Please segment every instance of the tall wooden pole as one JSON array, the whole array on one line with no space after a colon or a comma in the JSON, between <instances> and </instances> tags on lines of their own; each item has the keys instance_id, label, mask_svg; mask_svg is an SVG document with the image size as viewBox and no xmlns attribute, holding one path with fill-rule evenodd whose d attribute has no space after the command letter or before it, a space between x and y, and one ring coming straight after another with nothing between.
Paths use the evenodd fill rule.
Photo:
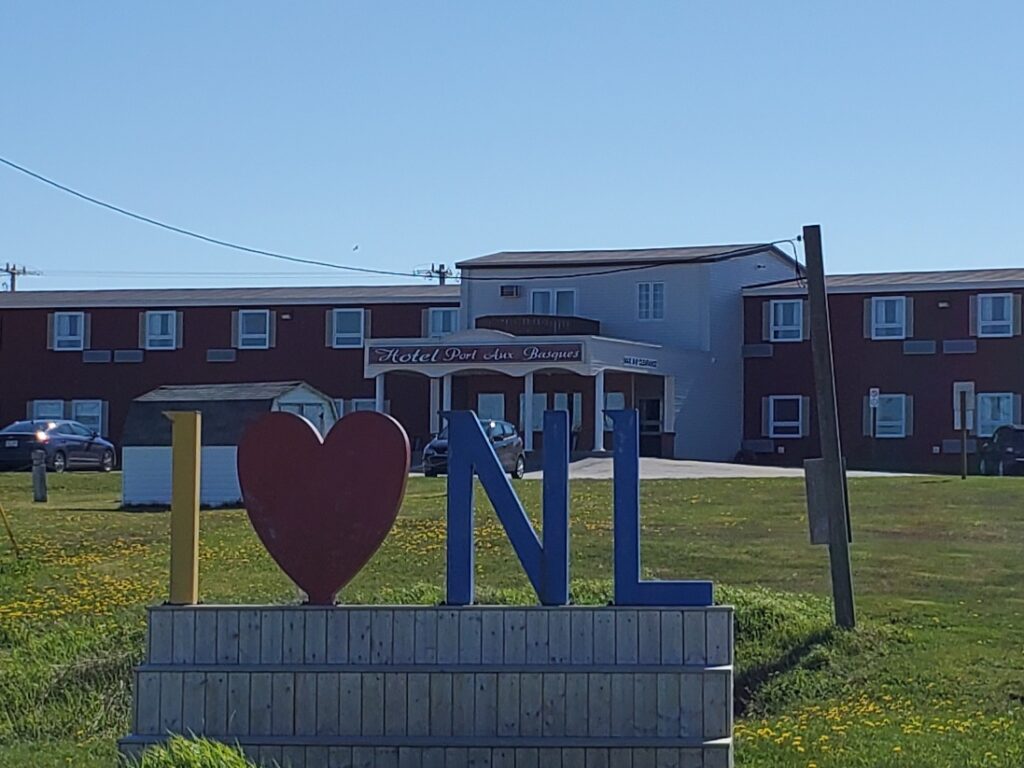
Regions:
<instances>
[{"instance_id":1,"label":"tall wooden pole","mask_svg":"<svg viewBox=\"0 0 1024 768\"><path fill-rule=\"evenodd\" d=\"M198 603L198 561L200 482L201 416L200 412L165 412L165 416L172 421L172 472L170 605L192 605Z\"/></svg>"},{"instance_id":2,"label":"tall wooden pole","mask_svg":"<svg viewBox=\"0 0 1024 768\"><path fill-rule=\"evenodd\" d=\"M817 410L824 478L826 489L831 577L836 625L852 629L855 625L855 609L846 512L844 472L839 430L828 305L824 275L820 225L810 225L803 228L803 238L806 263L812 352Z\"/></svg>"}]
</instances>

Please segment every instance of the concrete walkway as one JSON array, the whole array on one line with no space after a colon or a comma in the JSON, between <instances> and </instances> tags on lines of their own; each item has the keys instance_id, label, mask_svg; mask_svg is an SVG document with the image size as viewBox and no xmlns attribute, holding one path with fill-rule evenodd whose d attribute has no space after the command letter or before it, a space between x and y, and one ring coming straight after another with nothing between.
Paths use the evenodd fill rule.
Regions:
<instances>
[{"instance_id":1,"label":"concrete walkway","mask_svg":"<svg viewBox=\"0 0 1024 768\"><path fill-rule=\"evenodd\" d=\"M651 458L640 458L640 479L685 479L803 477L803 469L738 464ZM571 463L569 472L572 479L610 479L612 475L612 459L608 457L587 457ZM898 476L894 473L849 471L849 477L869 477ZM539 471L527 472L526 478L540 479L543 474Z\"/></svg>"}]
</instances>

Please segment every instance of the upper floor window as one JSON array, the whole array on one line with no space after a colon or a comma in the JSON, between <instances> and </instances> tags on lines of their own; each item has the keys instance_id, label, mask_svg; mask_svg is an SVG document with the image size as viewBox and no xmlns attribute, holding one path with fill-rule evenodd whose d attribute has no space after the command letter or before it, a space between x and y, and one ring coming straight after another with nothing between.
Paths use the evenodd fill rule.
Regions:
<instances>
[{"instance_id":1,"label":"upper floor window","mask_svg":"<svg viewBox=\"0 0 1024 768\"><path fill-rule=\"evenodd\" d=\"M1014 335L1014 309L1013 294L982 294L977 297L977 336L982 337L1008 337Z\"/></svg>"},{"instance_id":2,"label":"upper floor window","mask_svg":"<svg viewBox=\"0 0 1024 768\"><path fill-rule=\"evenodd\" d=\"M893 297L874 297L870 299L870 315L871 319L870 336L874 340L885 339L903 339L907 337L907 302L906 297L897 296Z\"/></svg>"},{"instance_id":3,"label":"upper floor window","mask_svg":"<svg viewBox=\"0 0 1024 768\"><path fill-rule=\"evenodd\" d=\"M802 299L788 300L770 300L770 328L769 341L774 342L800 341L804 338L803 327L803 307L804 303Z\"/></svg>"},{"instance_id":4,"label":"upper floor window","mask_svg":"<svg viewBox=\"0 0 1024 768\"><path fill-rule=\"evenodd\" d=\"M362 347L364 339L364 332L365 310L361 308L335 309L331 311L331 346L335 348L349 348Z\"/></svg>"},{"instance_id":5,"label":"upper floor window","mask_svg":"<svg viewBox=\"0 0 1024 768\"><path fill-rule=\"evenodd\" d=\"M457 331L459 326L459 312L458 308L430 308L428 315L428 335L431 337L442 337L453 333Z\"/></svg>"},{"instance_id":6,"label":"upper floor window","mask_svg":"<svg viewBox=\"0 0 1024 768\"><path fill-rule=\"evenodd\" d=\"M55 312L53 316L51 348L60 351L80 351L86 349L86 316L84 312Z\"/></svg>"},{"instance_id":7,"label":"upper floor window","mask_svg":"<svg viewBox=\"0 0 1024 768\"><path fill-rule=\"evenodd\" d=\"M576 312L576 289L536 289L531 292L531 313L539 315L551 315L574 316Z\"/></svg>"},{"instance_id":8,"label":"upper floor window","mask_svg":"<svg viewBox=\"0 0 1024 768\"><path fill-rule=\"evenodd\" d=\"M236 346L240 349L268 349L271 345L271 311L263 309L256 310L238 310L237 315L237 331Z\"/></svg>"},{"instance_id":9,"label":"upper floor window","mask_svg":"<svg viewBox=\"0 0 1024 768\"><path fill-rule=\"evenodd\" d=\"M1012 424L1014 419L1014 405L1015 397L1013 393L977 393L976 398L976 419L978 436L985 437L991 436L999 426Z\"/></svg>"},{"instance_id":10,"label":"upper floor window","mask_svg":"<svg viewBox=\"0 0 1024 768\"><path fill-rule=\"evenodd\" d=\"M638 282L637 287L637 316L639 320L664 320L664 292L665 284L661 282Z\"/></svg>"},{"instance_id":11,"label":"upper floor window","mask_svg":"<svg viewBox=\"0 0 1024 768\"><path fill-rule=\"evenodd\" d=\"M766 436L773 438L797 438L806 436L809 412L809 402L806 397L798 395L774 395L766 398L764 419L766 423Z\"/></svg>"},{"instance_id":12,"label":"upper floor window","mask_svg":"<svg viewBox=\"0 0 1024 768\"><path fill-rule=\"evenodd\" d=\"M176 349L177 345L177 311L146 311L144 315L144 349L151 350Z\"/></svg>"}]
</instances>

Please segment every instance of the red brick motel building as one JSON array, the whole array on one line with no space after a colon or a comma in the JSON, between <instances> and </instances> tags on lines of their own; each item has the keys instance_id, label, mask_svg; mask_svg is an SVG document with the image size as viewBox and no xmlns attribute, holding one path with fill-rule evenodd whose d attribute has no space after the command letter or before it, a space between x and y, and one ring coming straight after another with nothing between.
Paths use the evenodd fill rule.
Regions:
<instances>
[{"instance_id":1,"label":"red brick motel building","mask_svg":"<svg viewBox=\"0 0 1024 768\"><path fill-rule=\"evenodd\" d=\"M0 419L75 417L119 442L131 400L162 385L302 380L332 399L337 416L359 409L386 410L404 424L416 449L440 428L439 411L464 407L518 424L531 450L542 450L541 415L545 409L568 410L578 451L606 450L610 443L603 408L638 408L643 453L668 457L795 464L818 453L803 286L792 261L773 246L724 246L606 251L498 253L462 262L462 284L355 287L34 291L0 294ZM828 279L844 452L851 467L952 472L960 465L954 394L969 393L970 450L999 424L1019 421L1024 372L1020 311L1024 269L836 276ZM874 421L865 400L872 386L882 392Z\"/></svg>"}]
</instances>

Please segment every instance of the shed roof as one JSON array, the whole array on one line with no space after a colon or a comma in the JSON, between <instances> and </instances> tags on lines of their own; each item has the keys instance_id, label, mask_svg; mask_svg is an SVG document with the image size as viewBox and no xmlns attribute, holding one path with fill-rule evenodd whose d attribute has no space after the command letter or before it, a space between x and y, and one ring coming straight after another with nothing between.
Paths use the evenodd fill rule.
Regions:
<instances>
[{"instance_id":1,"label":"shed roof","mask_svg":"<svg viewBox=\"0 0 1024 768\"><path fill-rule=\"evenodd\" d=\"M991 289L1007 289L1024 287L1024 269L1018 268L992 269L888 272L830 275L826 277L827 290L831 293L858 293L872 291L880 292ZM750 287L743 290L746 295L769 295L806 293L806 282L803 278Z\"/></svg>"},{"instance_id":2,"label":"shed roof","mask_svg":"<svg viewBox=\"0 0 1024 768\"><path fill-rule=\"evenodd\" d=\"M299 387L304 387L318 394L322 394L304 382L295 380L276 382L255 382L185 385L168 385L159 387L136 398L135 402L183 402L272 400Z\"/></svg>"},{"instance_id":3,"label":"shed roof","mask_svg":"<svg viewBox=\"0 0 1024 768\"><path fill-rule=\"evenodd\" d=\"M0 309L68 307L141 307L232 306L280 306L310 304L355 304L423 303L436 302L457 303L461 292L458 285L424 285L212 288L21 291L0 293Z\"/></svg>"},{"instance_id":4,"label":"shed roof","mask_svg":"<svg viewBox=\"0 0 1024 768\"><path fill-rule=\"evenodd\" d=\"M600 266L687 263L718 260L728 256L752 255L763 252L772 252L788 261L790 257L773 245L767 244L750 243L746 244L692 246L611 250L522 251L510 251L493 253L459 262L457 266L463 269L518 267Z\"/></svg>"}]
</instances>

